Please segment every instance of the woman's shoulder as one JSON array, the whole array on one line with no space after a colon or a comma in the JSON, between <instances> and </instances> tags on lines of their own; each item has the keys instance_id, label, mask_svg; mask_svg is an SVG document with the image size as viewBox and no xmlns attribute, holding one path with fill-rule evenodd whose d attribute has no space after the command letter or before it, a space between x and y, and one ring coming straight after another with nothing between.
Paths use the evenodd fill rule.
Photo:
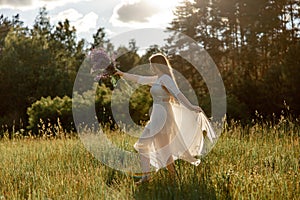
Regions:
<instances>
[{"instance_id":1,"label":"woman's shoulder","mask_svg":"<svg viewBox=\"0 0 300 200\"><path fill-rule=\"evenodd\" d=\"M160 79L163 80L170 80L171 79L172 81L172 77L168 74L164 74L160 76Z\"/></svg>"},{"instance_id":2,"label":"woman's shoulder","mask_svg":"<svg viewBox=\"0 0 300 200\"><path fill-rule=\"evenodd\" d=\"M174 82L173 78L168 74L164 74L160 76L159 79L161 82L166 82L164 83L169 82Z\"/></svg>"}]
</instances>

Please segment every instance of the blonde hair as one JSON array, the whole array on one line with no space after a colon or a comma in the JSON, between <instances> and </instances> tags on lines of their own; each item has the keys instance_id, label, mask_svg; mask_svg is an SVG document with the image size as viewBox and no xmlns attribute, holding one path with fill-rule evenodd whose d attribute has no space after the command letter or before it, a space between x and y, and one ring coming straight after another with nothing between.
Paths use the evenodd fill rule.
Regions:
<instances>
[{"instance_id":1,"label":"blonde hair","mask_svg":"<svg viewBox=\"0 0 300 200\"><path fill-rule=\"evenodd\" d=\"M149 60L150 64L157 64L155 65L151 65L154 67L164 74L166 74L170 76L174 81L175 83L175 80L172 67L171 66L169 61L166 56L161 53L157 53L150 56Z\"/></svg>"},{"instance_id":2,"label":"blonde hair","mask_svg":"<svg viewBox=\"0 0 300 200\"><path fill-rule=\"evenodd\" d=\"M150 56L149 60L150 64L154 64L156 65L151 65L154 67L164 74L166 74L170 76L174 82L177 87L178 87L177 83L176 83L174 74L173 73L173 69L171 66L169 61L166 56L161 53L157 53L151 56ZM170 97L170 102L179 104L178 103L178 102L171 94ZM164 87L163 88L169 93L168 89Z\"/></svg>"}]
</instances>

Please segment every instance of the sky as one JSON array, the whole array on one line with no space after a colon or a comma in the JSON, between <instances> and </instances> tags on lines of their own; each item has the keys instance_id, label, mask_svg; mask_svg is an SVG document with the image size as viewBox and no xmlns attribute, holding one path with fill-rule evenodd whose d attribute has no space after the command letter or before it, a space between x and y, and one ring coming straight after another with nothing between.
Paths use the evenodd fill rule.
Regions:
<instances>
[{"instance_id":1,"label":"sky","mask_svg":"<svg viewBox=\"0 0 300 200\"><path fill-rule=\"evenodd\" d=\"M21 20L29 27L33 25L35 17L36 17L41 7L46 7L52 25L56 24L59 21L63 21L67 18L70 22L77 29L78 38L82 38L88 41L92 41L92 35L95 34L99 27L104 27L108 37L112 37L127 31L145 28L163 28L167 27L174 17L173 12L176 6L180 5L181 0L0 0L0 15L2 14L6 17L10 18L14 15L19 14Z\"/></svg>"}]
</instances>

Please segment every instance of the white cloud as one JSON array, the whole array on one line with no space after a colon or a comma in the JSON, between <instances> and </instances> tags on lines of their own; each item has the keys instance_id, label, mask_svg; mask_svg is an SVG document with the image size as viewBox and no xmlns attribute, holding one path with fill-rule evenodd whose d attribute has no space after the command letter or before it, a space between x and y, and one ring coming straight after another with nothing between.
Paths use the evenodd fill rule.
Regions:
<instances>
[{"instance_id":1,"label":"white cloud","mask_svg":"<svg viewBox=\"0 0 300 200\"><path fill-rule=\"evenodd\" d=\"M88 1L92 1L90 0L35 0L33 1L38 1L38 3L36 7L47 7L47 10L51 10L55 8L60 7L69 3L74 3Z\"/></svg>"},{"instance_id":2,"label":"white cloud","mask_svg":"<svg viewBox=\"0 0 300 200\"><path fill-rule=\"evenodd\" d=\"M63 11L59 13L55 16L50 19L55 22L60 21L65 21L63 20L68 19L70 21L75 21L83 17L83 14L79 13L77 10L73 9L70 9Z\"/></svg>"},{"instance_id":3,"label":"white cloud","mask_svg":"<svg viewBox=\"0 0 300 200\"><path fill-rule=\"evenodd\" d=\"M78 33L86 32L90 32L89 31L97 28L97 25L98 15L93 12L90 12L83 17L74 22L73 24L77 30Z\"/></svg>"},{"instance_id":4,"label":"white cloud","mask_svg":"<svg viewBox=\"0 0 300 200\"><path fill-rule=\"evenodd\" d=\"M82 1L92 1L90 0L0 0L0 4L1 8L8 8L22 10L22 11L36 9L44 6L47 7L47 10L50 10L60 6L62 6L69 3L74 3Z\"/></svg>"},{"instance_id":5,"label":"white cloud","mask_svg":"<svg viewBox=\"0 0 300 200\"><path fill-rule=\"evenodd\" d=\"M119 4L115 7L113 15L114 15L114 18L120 21L125 23L132 22L147 22L149 17L150 17L156 13L157 13L157 11L153 5L149 1L143 0L139 0L141 1L124 1Z\"/></svg>"},{"instance_id":6,"label":"white cloud","mask_svg":"<svg viewBox=\"0 0 300 200\"><path fill-rule=\"evenodd\" d=\"M117 33L107 28L106 27L104 31L107 37L108 38L109 38L113 37L117 35Z\"/></svg>"},{"instance_id":7,"label":"white cloud","mask_svg":"<svg viewBox=\"0 0 300 200\"><path fill-rule=\"evenodd\" d=\"M15 7L26 7L32 5L33 1L34 0L0 0L0 3L1 7L7 8L10 7L8 8Z\"/></svg>"},{"instance_id":8,"label":"white cloud","mask_svg":"<svg viewBox=\"0 0 300 200\"><path fill-rule=\"evenodd\" d=\"M65 21L65 19L68 19L70 23L70 25L75 27L77 31L78 34L86 32L90 32L89 31L97 28L97 22L98 18L99 18L97 14L93 12L89 12L88 14L84 15L76 10L74 9L69 9L61 12L54 16L51 16L50 20L51 18L52 23L56 24L59 21Z\"/></svg>"},{"instance_id":9,"label":"white cloud","mask_svg":"<svg viewBox=\"0 0 300 200\"><path fill-rule=\"evenodd\" d=\"M110 19L110 23L114 26L124 27L139 28L150 28L163 27L170 23L174 16L173 11L175 7L179 5L180 0L167 1L161 0L124 0L114 8L113 14Z\"/></svg>"}]
</instances>

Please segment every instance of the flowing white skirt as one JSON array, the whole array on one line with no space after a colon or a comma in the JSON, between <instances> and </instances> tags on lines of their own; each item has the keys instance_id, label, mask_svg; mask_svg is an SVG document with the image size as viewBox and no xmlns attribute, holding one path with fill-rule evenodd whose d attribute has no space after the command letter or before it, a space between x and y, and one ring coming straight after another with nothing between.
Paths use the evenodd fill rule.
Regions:
<instances>
[{"instance_id":1,"label":"flowing white skirt","mask_svg":"<svg viewBox=\"0 0 300 200\"><path fill-rule=\"evenodd\" d=\"M153 105L153 107L150 119L143 132L139 140L135 143L134 147L137 151L145 156L150 158L150 164L158 170L159 169L165 167L177 159L181 159L195 165L199 165L200 161L196 156L201 156L205 154L205 143L209 142L212 144L216 138L216 135L207 117L202 113L197 113L189 110L181 104L175 104L167 102L163 102Z\"/></svg>"}]
</instances>

